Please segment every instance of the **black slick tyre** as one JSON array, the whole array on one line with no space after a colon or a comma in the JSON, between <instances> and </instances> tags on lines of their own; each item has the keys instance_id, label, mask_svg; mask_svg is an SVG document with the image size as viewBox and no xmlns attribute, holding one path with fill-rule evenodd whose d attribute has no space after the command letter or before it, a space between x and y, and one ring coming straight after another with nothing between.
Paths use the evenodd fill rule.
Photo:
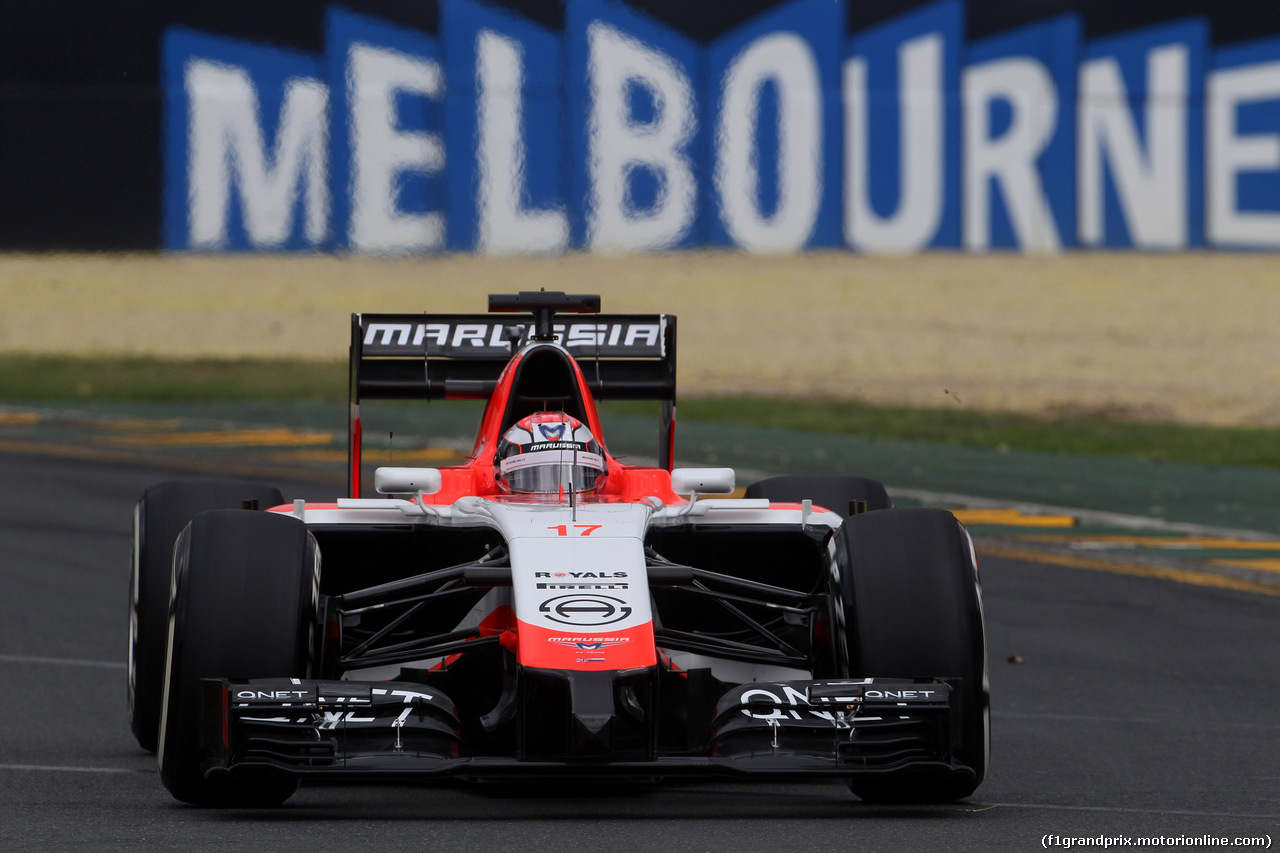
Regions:
<instances>
[{"instance_id":1,"label":"black slick tyre","mask_svg":"<svg viewBox=\"0 0 1280 853\"><path fill-rule=\"evenodd\" d=\"M170 607L166 682L159 734L159 766L162 782L175 798L194 805L225 807L268 807L280 804L297 789L297 780L273 775L205 778L200 745L200 679L205 678L309 677L314 659L318 616L319 556L315 541L301 521L286 515L235 510L217 510L198 514L180 536L175 549L174 582Z\"/></svg>"},{"instance_id":2,"label":"black slick tyre","mask_svg":"<svg viewBox=\"0 0 1280 853\"><path fill-rule=\"evenodd\" d=\"M156 748L163 689L168 625L167 612L170 592L174 541L194 515L205 510L237 508L254 501L263 509L284 503L279 489L241 480L185 480L160 483L147 489L134 511L133 558L129 595L130 627L128 670L128 710L131 729L141 748L154 752Z\"/></svg>"},{"instance_id":3,"label":"black slick tyre","mask_svg":"<svg viewBox=\"0 0 1280 853\"><path fill-rule=\"evenodd\" d=\"M852 502L864 502L868 511L892 508L892 504L883 484L876 480L855 476L821 475L805 476L794 475L769 478L752 484L745 491L746 498L766 498L778 502L799 502L807 499L818 505L846 517L853 514L851 506Z\"/></svg>"},{"instance_id":4,"label":"black slick tyre","mask_svg":"<svg viewBox=\"0 0 1280 853\"><path fill-rule=\"evenodd\" d=\"M940 509L894 509L854 516L844 522L837 539L838 580L835 588L842 613L836 614L843 627L844 667L850 677L931 678L960 678L952 696L959 722L951 756L952 772L857 779L849 786L861 799L876 802L947 802L970 796L986 775L989 758L989 690L980 585L970 539L954 516Z\"/></svg>"}]
</instances>

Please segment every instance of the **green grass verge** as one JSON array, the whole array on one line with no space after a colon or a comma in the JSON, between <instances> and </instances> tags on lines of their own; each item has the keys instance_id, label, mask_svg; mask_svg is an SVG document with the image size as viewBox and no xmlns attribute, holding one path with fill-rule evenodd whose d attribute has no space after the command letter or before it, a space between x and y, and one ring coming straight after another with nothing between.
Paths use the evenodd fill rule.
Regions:
<instances>
[{"instance_id":1,"label":"green grass verge","mask_svg":"<svg viewBox=\"0 0 1280 853\"><path fill-rule=\"evenodd\" d=\"M1014 414L979 412L958 408L914 408L871 405L853 401L775 399L744 397L684 398L679 403L679 420L716 422L862 436L890 440L1080 455L1096 455L1220 465L1280 468L1280 428L1224 428L1124 421L1100 417L1067 416L1048 419ZM346 363L259 359L225 360L178 360L147 358L83 358L48 356L0 356L0 403L70 402L218 402L284 400L344 400L346 395ZM617 414L652 412L652 405L613 403L609 410Z\"/></svg>"},{"instance_id":2,"label":"green grass verge","mask_svg":"<svg viewBox=\"0 0 1280 853\"><path fill-rule=\"evenodd\" d=\"M880 406L853 401L811 400L777 400L729 397L683 400L679 406L679 419L707 420L926 443L934 443L1000 450L1017 450L1079 455L1113 456L1214 465L1235 465L1255 467L1280 467L1280 429L1243 427L1229 428L1115 420L1103 417L1068 416L1049 418L948 408L916 408Z\"/></svg>"},{"instance_id":3,"label":"green grass verge","mask_svg":"<svg viewBox=\"0 0 1280 853\"><path fill-rule=\"evenodd\" d=\"M126 402L219 402L276 400L346 400L347 386L347 363L270 359L200 359L184 360L143 357L84 358L60 356L0 355L0 402L103 401Z\"/></svg>"}]
</instances>

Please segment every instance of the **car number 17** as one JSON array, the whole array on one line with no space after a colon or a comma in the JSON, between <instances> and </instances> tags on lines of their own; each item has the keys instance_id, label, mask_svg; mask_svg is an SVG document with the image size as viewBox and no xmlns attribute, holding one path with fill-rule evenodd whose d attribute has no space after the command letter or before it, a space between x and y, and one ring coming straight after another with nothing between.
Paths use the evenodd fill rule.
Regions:
<instances>
[{"instance_id":1,"label":"car number 17","mask_svg":"<svg viewBox=\"0 0 1280 853\"><path fill-rule=\"evenodd\" d=\"M576 535L585 537L604 526L599 524L583 524L565 525L560 525L550 526L546 529L552 530L557 532L557 536L563 537ZM579 532L575 533L569 533L570 527Z\"/></svg>"}]
</instances>

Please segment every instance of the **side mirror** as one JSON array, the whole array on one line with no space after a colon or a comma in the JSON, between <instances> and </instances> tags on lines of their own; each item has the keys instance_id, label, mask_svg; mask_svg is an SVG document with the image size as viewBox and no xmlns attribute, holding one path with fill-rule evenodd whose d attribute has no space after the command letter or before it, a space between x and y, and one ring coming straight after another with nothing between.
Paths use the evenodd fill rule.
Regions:
<instances>
[{"instance_id":1,"label":"side mirror","mask_svg":"<svg viewBox=\"0 0 1280 853\"><path fill-rule=\"evenodd\" d=\"M375 470L375 488L378 493L385 494L419 493L427 495L434 494L442 489L442 473L436 468L381 467Z\"/></svg>"},{"instance_id":2,"label":"side mirror","mask_svg":"<svg viewBox=\"0 0 1280 853\"><path fill-rule=\"evenodd\" d=\"M671 483L673 491L680 495L701 494L731 494L735 489L735 471L730 468L677 468L671 471Z\"/></svg>"}]
</instances>

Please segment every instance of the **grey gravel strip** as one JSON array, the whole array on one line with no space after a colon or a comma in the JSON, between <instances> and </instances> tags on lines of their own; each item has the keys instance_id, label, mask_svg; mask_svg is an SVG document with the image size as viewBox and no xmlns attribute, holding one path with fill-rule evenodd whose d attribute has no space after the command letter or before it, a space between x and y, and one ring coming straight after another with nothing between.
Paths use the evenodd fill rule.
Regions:
<instances>
[{"instance_id":1,"label":"grey gravel strip","mask_svg":"<svg viewBox=\"0 0 1280 853\"><path fill-rule=\"evenodd\" d=\"M147 770L109 767L88 767L45 765L7 764L0 764L0 771L72 772L85 773L125 774L140 773L149 773L154 771Z\"/></svg>"}]
</instances>

